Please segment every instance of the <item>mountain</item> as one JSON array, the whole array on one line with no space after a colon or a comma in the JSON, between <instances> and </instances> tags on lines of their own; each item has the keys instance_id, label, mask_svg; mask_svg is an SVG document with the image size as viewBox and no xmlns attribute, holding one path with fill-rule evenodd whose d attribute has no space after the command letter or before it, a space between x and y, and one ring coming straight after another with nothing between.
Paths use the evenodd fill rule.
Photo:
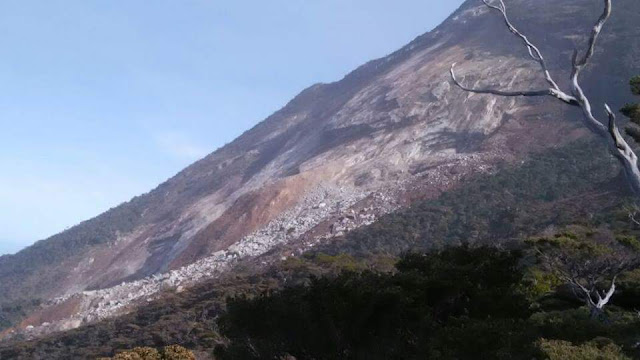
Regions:
<instances>
[{"instance_id":1,"label":"mountain","mask_svg":"<svg viewBox=\"0 0 640 360\"><path fill-rule=\"evenodd\" d=\"M180 288L224 273L240 260L254 258L282 245L289 245L293 256L406 206L416 199L434 198L444 191L457 188L469 175L493 172L500 163L518 163L534 153L589 136L578 120L581 114L550 99L501 98L464 93L451 84L448 71L453 62L468 84L482 83L524 90L544 86L538 66L530 60L518 40L506 30L500 18L476 0L468 0L441 25L387 57L367 63L336 83L312 85L280 110L231 143L198 161L152 191L15 254L0 257L0 305L41 299L45 306L28 312L18 328L39 329L44 323L66 329L131 310L131 306L147 300L165 288ZM576 45L583 46L590 28L601 12L601 0L534 1L514 0L508 2L513 22L542 48L557 79L567 79L571 53ZM636 25L640 4L634 0L616 1L613 16L604 32L597 52L583 81L597 107L605 100L616 108L631 100L626 83L640 66L640 29Z\"/></svg>"},{"instance_id":2,"label":"mountain","mask_svg":"<svg viewBox=\"0 0 640 360\"><path fill-rule=\"evenodd\" d=\"M409 341L415 345L415 337L393 330L393 334L403 334L400 341L387 331L372 344L364 344L360 340L380 333L371 330L371 324L377 324L388 330L394 326L406 326L422 318L411 315L412 320L392 321L388 311L406 309L406 305L391 306L385 295L384 306L377 306L366 286L349 283L349 294L361 294L366 300L355 297L355 309L337 314L325 311L332 306L345 307L344 294L322 290L321 294L302 298L290 296L292 288L304 289L319 281L330 284L336 279L363 275L374 275L374 289L399 296L398 288L381 286L379 281L387 275L402 254L437 254L443 244L455 251L477 249L482 252L513 248L527 251L522 240L529 236L576 238L582 232L593 233L624 234L623 239L638 239L640 233L623 210L626 196L624 176L615 177L616 163L593 142L581 140L568 145L536 153L522 163L503 165L495 173L470 176L459 186L433 199L417 200L407 207L383 216L375 222L315 247L298 256L280 260L295 248L295 244L281 244L264 255L238 262L231 270L181 291L167 291L126 314L68 331L28 340L51 326L41 326L25 334L0 343L0 359L85 359L112 356L124 350L143 346L157 348L179 343L198 353L198 358L209 359L220 347L224 350L230 343L251 349L248 339L262 335L279 336L279 330L254 331L265 321L274 324L285 324L293 317L293 323L305 330L288 332L283 341L268 340L265 344L277 344L275 348L293 348L289 342L299 343L295 334L304 334L305 339L346 339L345 343L357 342L365 352L384 358L377 349L395 349L398 342ZM640 326L636 316L640 283L639 276L625 276L621 283L621 293L615 295L615 304L625 306L627 316L616 314L615 319L626 319L616 327L594 327L592 322L576 325L576 308L582 304L577 302L564 313L556 311L564 295L544 292L547 283L541 278L534 282L526 281L515 289L534 287L543 300L534 295L534 304L525 304L525 308L538 312L525 327L503 328L502 332L486 331L491 317L482 319L483 327L467 326L468 314L454 323L465 330L455 332L435 331L448 337L452 343L440 347L469 354L468 358L505 356L504 343L486 338L508 339L509 358L532 359L531 346L513 347L513 340L525 328L529 345L541 336L573 341L589 341L595 336L610 336L630 353L637 353L634 326ZM456 292L441 291L444 283L487 281L487 273L477 273L476 265L488 259L474 255L460 259L469 276L457 272L455 277L433 274L438 290L431 292L409 280L405 285L422 293L416 303L421 305L432 296L424 296L424 291L468 304L468 298L458 296ZM239 309L240 318L229 322L229 306L244 299L265 300L283 294L297 306L261 306ZM491 288L474 286L470 288L486 291L478 303L495 304L493 297L503 298L513 305L514 293L502 293ZM458 347L463 335L482 344L480 348ZM334 320L320 321L325 315L296 317L296 309L305 313L320 311ZM363 326L368 331L341 331L350 325ZM318 335L316 325L330 327L328 334ZM320 350L335 354L335 346L323 344ZM443 313L428 306L421 310L434 315ZM31 322L46 314L46 310L31 317ZM448 268L446 274L450 274L452 263L438 262ZM417 342L422 344L431 337L422 335ZM299 301L320 302L301 307ZM542 317L550 319L550 323L535 322ZM235 357L241 359L257 357L253 354ZM408 348L406 354L416 355L415 349ZM256 311L267 312L269 316L255 315ZM440 305L448 308L452 302L444 301ZM582 318L589 322L589 314L585 311ZM492 246L481 251L483 243ZM497 278L505 279L502 269ZM472 247L455 245L473 243ZM229 325L239 330L229 332ZM538 301L548 304L543 309ZM340 324L337 333L335 319ZM499 316L493 320L505 321Z\"/></svg>"}]
</instances>

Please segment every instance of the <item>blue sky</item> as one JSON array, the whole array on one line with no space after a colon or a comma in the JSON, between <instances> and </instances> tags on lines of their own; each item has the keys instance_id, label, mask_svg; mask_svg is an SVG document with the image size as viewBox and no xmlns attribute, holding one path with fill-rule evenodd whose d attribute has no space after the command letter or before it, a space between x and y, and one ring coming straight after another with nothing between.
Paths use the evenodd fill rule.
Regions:
<instances>
[{"instance_id":1,"label":"blue sky","mask_svg":"<svg viewBox=\"0 0 640 360\"><path fill-rule=\"evenodd\" d=\"M303 89L315 83L336 81L363 63L390 53L435 26L463 2L459 0L184 0L133 1L129 0L3 0L0 6L0 254L13 252L39 239L45 238L152 188L187 165L228 142L276 110Z\"/></svg>"}]
</instances>

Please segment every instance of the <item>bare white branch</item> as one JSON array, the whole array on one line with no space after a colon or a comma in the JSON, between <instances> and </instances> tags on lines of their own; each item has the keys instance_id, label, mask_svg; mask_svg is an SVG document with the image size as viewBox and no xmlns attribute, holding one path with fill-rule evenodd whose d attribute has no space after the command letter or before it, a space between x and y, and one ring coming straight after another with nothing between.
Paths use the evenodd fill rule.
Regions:
<instances>
[{"instance_id":1,"label":"bare white branch","mask_svg":"<svg viewBox=\"0 0 640 360\"><path fill-rule=\"evenodd\" d=\"M501 96L513 97L518 96L543 96L548 95L556 98L568 104L578 106L578 101L574 97L562 91L552 77L549 71L545 60L539 48L532 43L529 39L512 24L508 16L505 5L503 0L496 0L499 5L494 5L488 0L482 0L486 6L501 13L504 21L509 30L515 35L523 41L532 59L539 63L544 74L545 79L550 86L550 89L540 90L533 90L505 91L496 89L482 88L470 88L463 85L456 79L454 70L455 62L451 67L450 71L452 79L457 86L466 91L482 94L491 94Z\"/></svg>"},{"instance_id":2,"label":"bare white branch","mask_svg":"<svg viewBox=\"0 0 640 360\"><path fill-rule=\"evenodd\" d=\"M605 109L609 119L608 131L612 140L612 147L611 151L616 158L620 161L623 166L626 175L630 182L633 189L637 194L640 194L640 169L638 166L638 157L630 146L621 134L616 124L616 119L614 114L608 104L605 104Z\"/></svg>"},{"instance_id":3,"label":"bare white branch","mask_svg":"<svg viewBox=\"0 0 640 360\"><path fill-rule=\"evenodd\" d=\"M605 295L604 298L598 294L598 301L596 305L596 307L600 310L604 308L604 306L608 304L616 289L616 277L614 277L611 283L611 285L607 293L606 294L602 293Z\"/></svg>"},{"instance_id":4,"label":"bare white branch","mask_svg":"<svg viewBox=\"0 0 640 360\"><path fill-rule=\"evenodd\" d=\"M574 50L572 58L572 63L573 67L571 77L572 91L573 95L577 100L583 112L586 124L592 131L601 136L606 137L612 134L604 123L596 119L592 112L592 107L588 98L585 94L579 82L579 76L595 52L595 48L599 36L605 24L611 15L612 5L611 0L604 0L605 3L603 12L592 29L589 41L588 49L581 58L578 54L578 50Z\"/></svg>"},{"instance_id":5,"label":"bare white branch","mask_svg":"<svg viewBox=\"0 0 640 360\"><path fill-rule=\"evenodd\" d=\"M552 96L567 104L578 107L582 110L584 123L591 131L607 141L610 151L619 161L623 166L625 173L633 191L640 197L640 170L638 166L638 159L635 153L621 134L615 122L615 116L607 104L605 109L609 119L608 123L599 120L594 116L591 103L580 85L579 78L582 71L594 55L598 38L604 26L611 16L612 0L604 0L604 10L591 31L587 50L582 57L575 50L572 59L571 85L572 95L563 92L551 76L544 58L539 49L522 33L512 24L508 16L504 0L482 0L486 6L501 13L505 24L512 33L522 40L528 50L531 57L540 64L550 88L545 90L521 91L507 91L485 88L470 88L463 85L457 80L454 70L455 62L451 67L450 72L453 82L464 91L481 94L488 94L511 97L518 96Z\"/></svg>"},{"instance_id":6,"label":"bare white branch","mask_svg":"<svg viewBox=\"0 0 640 360\"><path fill-rule=\"evenodd\" d=\"M582 68L587 65L594 53L597 40L600 34L605 23L607 22L611 15L612 9L612 0L604 0L604 10L597 22L593 28L590 36L588 49L582 58L575 58L574 65L575 66Z\"/></svg>"},{"instance_id":7,"label":"bare white branch","mask_svg":"<svg viewBox=\"0 0 640 360\"><path fill-rule=\"evenodd\" d=\"M546 80L549 84L551 88L560 91L559 87L552 77L548 69L547 65L543 56L539 49L529 40L527 36L520 32L511 22L508 16L505 5L503 0L497 0L500 5L499 6L493 5L487 0L482 0L486 6L500 12L507 27L514 35L521 39L527 48L528 51L531 58L539 63L543 71Z\"/></svg>"},{"instance_id":8,"label":"bare white branch","mask_svg":"<svg viewBox=\"0 0 640 360\"><path fill-rule=\"evenodd\" d=\"M546 96L551 95L550 90L546 89L545 90L525 91L505 91L494 89L479 89L469 88L463 85L458 81L454 70L456 63L453 63L450 70L451 77L455 84L462 89L468 92L483 94L490 94L509 97L524 96Z\"/></svg>"}]
</instances>

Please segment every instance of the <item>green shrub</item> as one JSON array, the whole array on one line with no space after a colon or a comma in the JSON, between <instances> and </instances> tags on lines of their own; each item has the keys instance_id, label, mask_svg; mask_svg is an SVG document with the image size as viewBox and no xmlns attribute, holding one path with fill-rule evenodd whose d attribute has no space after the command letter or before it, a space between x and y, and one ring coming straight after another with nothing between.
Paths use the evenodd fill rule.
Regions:
<instances>
[{"instance_id":1,"label":"green shrub","mask_svg":"<svg viewBox=\"0 0 640 360\"><path fill-rule=\"evenodd\" d=\"M638 95L640 95L640 75L636 76L634 76L630 81L631 90L633 94Z\"/></svg>"},{"instance_id":2,"label":"green shrub","mask_svg":"<svg viewBox=\"0 0 640 360\"><path fill-rule=\"evenodd\" d=\"M316 254L315 261L317 262L322 266L330 269L334 271L361 271L367 268L364 263L356 259L352 256L347 254L338 254L334 256L322 253Z\"/></svg>"},{"instance_id":3,"label":"green shrub","mask_svg":"<svg viewBox=\"0 0 640 360\"><path fill-rule=\"evenodd\" d=\"M163 348L162 355L162 360L196 360L195 356L192 352L185 348L181 346L177 345L170 345L172 346L167 346Z\"/></svg>"},{"instance_id":4,"label":"green shrub","mask_svg":"<svg viewBox=\"0 0 640 360\"><path fill-rule=\"evenodd\" d=\"M151 347L138 347L128 351L120 352L112 358L101 358L105 360L194 360L196 359L194 355L190 350L178 345L171 345L163 348L161 352Z\"/></svg>"},{"instance_id":5,"label":"green shrub","mask_svg":"<svg viewBox=\"0 0 640 360\"><path fill-rule=\"evenodd\" d=\"M612 340L604 338L599 339L576 346L569 342L558 340L547 340L543 339L539 341L538 346L542 356L546 359L551 360L619 360L631 359L624 354L619 346L615 344Z\"/></svg>"},{"instance_id":6,"label":"green shrub","mask_svg":"<svg viewBox=\"0 0 640 360\"><path fill-rule=\"evenodd\" d=\"M620 235L615 239L621 244L629 248L634 251L640 251L640 242L635 236L625 235Z\"/></svg>"},{"instance_id":7,"label":"green shrub","mask_svg":"<svg viewBox=\"0 0 640 360\"><path fill-rule=\"evenodd\" d=\"M123 352L119 353L112 358L110 359L113 360L146 360L137 353L132 351L125 351L127 352Z\"/></svg>"},{"instance_id":8,"label":"green shrub","mask_svg":"<svg viewBox=\"0 0 640 360\"><path fill-rule=\"evenodd\" d=\"M526 294L529 300L533 302L546 295L552 294L558 287L564 283L564 282L558 275L548 272L543 271L537 268L531 268L526 273L521 286L522 288L522 292Z\"/></svg>"}]
</instances>

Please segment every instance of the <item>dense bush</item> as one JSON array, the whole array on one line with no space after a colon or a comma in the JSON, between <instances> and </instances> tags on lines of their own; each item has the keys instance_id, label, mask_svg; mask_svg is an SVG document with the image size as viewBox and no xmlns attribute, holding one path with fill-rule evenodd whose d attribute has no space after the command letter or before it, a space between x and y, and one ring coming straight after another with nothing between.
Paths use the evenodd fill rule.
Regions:
<instances>
[{"instance_id":1,"label":"dense bush","mask_svg":"<svg viewBox=\"0 0 640 360\"><path fill-rule=\"evenodd\" d=\"M153 348L147 347L138 347L131 350L121 352L111 358L102 358L99 360L195 360L196 358L192 352L181 346L175 345L171 345L165 347L159 351Z\"/></svg>"},{"instance_id":2,"label":"dense bush","mask_svg":"<svg viewBox=\"0 0 640 360\"><path fill-rule=\"evenodd\" d=\"M8 301L4 303L0 303L0 330L11 326L11 325L16 323L35 309L42 303L36 299L29 300L19 299L21 300Z\"/></svg>"},{"instance_id":3,"label":"dense bush","mask_svg":"<svg viewBox=\"0 0 640 360\"><path fill-rule=\"evenodd\" d=\"M421 255L408 255L399 260L396 273L347 272L337 277L315 279L307 286L301 285L251 298L239 297L232 300L219 322L221 333L229 339L227 345L219 345L214 353L221 359L276 359L292 356L299 359L584 359L625 359L634 354L634 345L640 338L640 320L633 309L618 308L610 312L606 322L591 318L588 310L577 303L564 310L551 310L537 303L525 289L532 284L526 279L531 271L541 271L518 252L498 250L494 248L461 246ZM549 288L550 296L559 296Z\"/></svg>"},{"instance_id":4,"label":"dense bush","mask_svg":"<svg viewBox=\"0 0 640 360\"><path fill-rule=\"evenodd\" d=\"M471 249L462 247L447 249L437 253L405 256L397 265L398 272L394 274L367 272L359 273L347 272L335 278L314 279L309 286L298 286L252 299L243 297L233 300L218 325L232 343L227 347L220 347L217 351L221 359L278 359L288 354L300 359L419 359L434 356L462 357L473 354L487 358L495 358L500 354L508 354L513 344L523 340L509 335L515 332L526 333L523 327L529 311L525 296L517 290L524 273L518 265L519 255L488 248ZM454 340L466 346L452 346Z\"/></svg>"},{"instance_id":5,"label":"dense bush","mask_svg":"<svg viewBox=\"0 0 640 360\"><path fill-rule=\"evenodd\" d=\"M624 354L618 346L609 339L601 338L578 346L575 346L569 342L557 340L542 340L539 342L540 356L550 360L587 360L591 359L604 360L625 360L630 358Z\"/></svg>"}]
</instances>

